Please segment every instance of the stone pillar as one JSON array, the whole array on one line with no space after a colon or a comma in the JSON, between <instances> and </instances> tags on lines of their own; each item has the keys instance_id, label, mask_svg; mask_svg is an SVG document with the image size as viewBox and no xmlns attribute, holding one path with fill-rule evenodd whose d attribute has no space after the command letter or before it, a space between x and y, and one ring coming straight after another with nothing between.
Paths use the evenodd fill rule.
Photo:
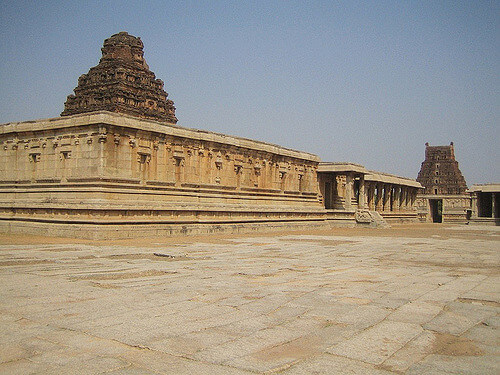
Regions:
<instances>
[{"instance_id":1,"label":"stone pillar","mask_svg":"<svg viewBox=\"0 0 500 375\"><path fill-rule=\"evenodd\" d=\"M402 209L405 211L408 209L407 204L407 188L403 186L401 188Z\"/></svg>"},{"instance_id":2,"label":"stone pillar","mask_svg":"<svg viewBox=\"0 0 500 375\"><path fill-rule=\"evenodd\" d=\"M106 128L100 126L99 131L98 143L99 151L98 173L98 175L101 179L104 175L104 168L105 160L104 153L105 149L104 148L107 138L106 136L107 132ZM63 179L64 181L64 177L63 175Z\"/></svg>"},{"instance_id":3,"label":"stone pillar","mask_svg":"<svg viewBox=\"0 0 500 375\"><path fill-rule=\"evenodd\" d=\"M353 176L351 173L347 173L346 176L345 197L345 206L346 210L351 210L352 208L353 185Z\"/></svg>"},{"instance_id":4,"label":"stone pillar","mask_svg":"<svg viewBox=\"0 0 500 375\"><path fill-rule=\"evenodd\" d=\"M491 211L492 209L491 216L493 218L495 218L496 205L495 200L495 194L493 191L491 194L492 205L491 203Z\"/></svg>"},{"instance_id":5,"label":"stone pillar","mask_svg":"<svg viewBox=\"0 0 500 375\"><path fill-rule=\"evenodd\" d=\"M394 187L393 185L390 185L389 192L390 193L389 200L389 209L390 211L394 211L395 200L395 196Z\"/></svg>"},{"instance_id":6,"label":"stone pillar","mask_svg":"<svg viewBox=\"0 0 500 375\"><path fill-rule=\"evenodd\" d=\"M379 186L380 192L380 202L379 207L380 207L379 211L382 212L383 212L384 208L384 203L386 191L385 193L385 187L383 183L382 182Z\"/></svg>"},{"instance_id":7,"label":"stone pillar","mask_svg":"<svg viewBox=\"0 0 500 375\"><path fill-rule=\"evenodd\" d=\"M371 191L371 187L370 183L369 183L365 181L366 200L366 208L370 210L371 210L372 200Z\"/></svg>"},{"instance_id":8,"label":"stone pillar","mask_svg":"<svg viewBox=\"0 0 500 375\"><path fill-rule=\"evenodd\" d=\"M411 210L410 197L411 188L407 187L405 190L405 206L406 210Z\"/></svg>"},{"instance_id":9,"label":"stone pillar","mask_svg":"<svg viewBox=\"0 0 500 375\"><path fill-rule=\"evenodd\" d=\"M479 215L478 198L478 194L475 192L471 194L471 218L477 218Z\"/></svg>"},{"instance_id":10,"label":"stone pillar","mask_svg":"<svg viewBox=\"0 0 500 375\"><path fill-rule=\"evenodd\" d=\"M235 179L235 185L237 190L240 190L241 188L241 183L243 167L242 165L234 165Z\"/></svg>"},{"instance_id":11,"label":"stone pillar","mask_svg":"<svg viewBox=\"0 0 500 375\"><path fill-rule=\"evenodd\" d=\"M393 185L390 185L389 192L390 192L389 203L389 209L390 211L394 211L395 210L396 200L396 193L395 189Z\"/></svg>"},{"instance_id":12,"label":"stone pillar","mask_svg":"<svg viewBox=\"0 0 500 375\"><path fill-rule=\"evenodd\" d=\"M375 208L376 211L381 212L383 209L383 200L384 198L382 192L383 185L379 183L376 184L377 190L377 200Z\"/></svg>"},{"instance_id":13,"label":"stone pillar","mask_svg":"<svg viewBox=\"0 0 500 375\"><path fill-rule=\"evenodd\" d=\"M416 210L415 203L416 196L417 192L417 189L413 189L410 193L410 206L412 210Z\"/></svg>"},{"instance_id":14,"label":"stone pillar","mask_svg":"<svg viewBox=\"0 0 500 375\"><path fill-rule=\"evenodd\" d=\"M374 184L372 183L368 183L368 190L367 188L368 196L368 209L371 210L375 210L374 193Z\"/></svg>"},{"instance_id":15,"label":"stone pillar","mask_svg":"<svg viewBox=\"0 0 500 375\"><path fill-rule=\"evenodd\" d=\"M389 196L389 191L388 193L389 185L385 184L383 184L383 193L382 198L383 196L382 205L382 211L386 211L387 209L387 203Z\"/></svg>"},{"instance_id":16,"label":"stone pillar","mask_svg":"<svg viewBox=\"0 0 500 375\"><path fill-rule=\"evenodd\" d=\"M400 210L403 211L405 210L405 188L406 187L402 186L400 188Z\"/></svg>"},{"instance_id":17,"label":"stone pillar","mask_svg":"<svg viewBox=\"0 0 500 375\"><path fill-rule=\"evenodd\" d=\"M371 205L371 209L375 211L376 210L375 193L376 184L375 183L371 183L371 199L372 203Z\"/></svg>"},{"instance_id":18,"label":"stone pillar","mask_svg":"<svg viewBox=\"0 0 500 375\"><path fill-rule=\"evenodd\" d=\"M359 197L358 208L361 209L366 209L366 192L364 175L363 174L360 176L359 185Z\"/></svg>"},{"instance_id":19,"label":"stone pillar","mask_svg":"<svg viewBox=\"0 0 500 375\"><path fill-rule=\"evenodd\" d=\"M393 206L393 211L399 211L400 199L400 190L399 185L397 185L394 187Z\"/></svg>"},{"instance_id":20,"label":"stone pillar","mask_svg":"<svg viewBox=\"0 0 500 375\"><path fill-rule=\"evenodd\" d=\"M400 186L399 207L400 211L404 211L405 210L404 203L404 186Z\"/></svg>"},{"instance_id":21,"label":"stone pillar","mask_svg":"<svg viewBox=\"0 0 500 375\"><path fill-rule=\"evenodd\" d=\"M398 186L398 208L397 206L398 211L400 211L404 208L402 206L403 204L403 188L402 186Z\"/></svg>"},{"instance_id":22,"label":"stone pillar","mask_svg":"<svg viewBox=\"0 0 500 375\"><path fill-rule=\"evenodd\" d=\"M390 190L391 186L387 184L384 184L384 198L383 207L383 211L390 211L390 194L391 196Z\"/></svg>"}]
</instances>

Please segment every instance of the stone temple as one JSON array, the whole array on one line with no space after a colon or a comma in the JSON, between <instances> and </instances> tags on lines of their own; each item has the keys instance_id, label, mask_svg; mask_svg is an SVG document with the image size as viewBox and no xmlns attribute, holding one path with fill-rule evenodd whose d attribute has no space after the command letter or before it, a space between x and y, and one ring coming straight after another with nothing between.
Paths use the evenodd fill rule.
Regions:
<instances>
[{"instance_id":1,"label":"stone temple","mask_svg":"<svg viewBox=\"0 0 500 375\"><path fill-rule=\"evenodd\" d=\"M125 32L121 32L105 40L102 50L102 57L98 65L90 69L88 73L79 77L78 85L74 90L75 94L68 96L62 116L66 116L102 110L123 113L142 118L176 124L174 103L167 98L168 94L163 90L164 82L156 78L154 73L150 71L143 56L143 44L141 40Z\"/></svg>"},{"instance_id":2,"label":"stone temple","mask_svg":"<svg viewBox=\"0 0 500 375\"><path fill-rule=\"evenodd\" d=\"M425 159L421 165L417 180L424 187L424 191L419 194L419 198L417 203L421 218L425 220L426 218L433 222L464 222L470 218L471 214L471 207L470 196L467 192L467 184L459 168L459 165L455 158L454 144L451 141L450 145L442 146L431 146L426 142Z\"/></svg>"},{"instance_id":3,"label":"stone temple","mask_svg":"<svg viewBox=\"0 0 500 375\"><path fill-rule=\"evenodd\" d=\"M422 163L420 171L416 180L421 183L424 188L424 194L442 194L446 195L455 194L465 194L467 187L465 179L460 171L458 163L455 158L454 146L452 141L449 146L431 146L426 142L425 159Z\"/></svg>"},{"instance_id":4,"label":"stone temple","mask_svg":"<svg viewBox=\"0 0 500 375\"><path fill-rule=\"evenodd\" d=\"M338 225L353 225L375 226L393 222L418 220L417 193L422 186L417 181L370 170L354 163L324 163L315 155L263 142L178 126L173 102L169 100L162 81L151 72L143 56L143 42L138 38L121 31L105 40L99 64L80 77L73 94L68 96L60 118L0 124L0 231L15 233L30 233L100 239L227 231L234 232L290 227L326 227Z\"/></svg>"}]
</instances>

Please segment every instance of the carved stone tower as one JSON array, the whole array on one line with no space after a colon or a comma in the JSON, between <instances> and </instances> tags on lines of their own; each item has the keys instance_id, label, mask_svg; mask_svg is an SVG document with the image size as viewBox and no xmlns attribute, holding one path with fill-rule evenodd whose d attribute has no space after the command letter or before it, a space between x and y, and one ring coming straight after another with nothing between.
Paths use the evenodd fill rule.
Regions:
<instances>
[{"instance_id":1,"label":"carved stone tower","mask_svg":"<svg viewBox=\"0 0 500 375\"><path fill-rule=\"evenodd\" d=\"M430 146L426 142L425 160L422 162L420 171L416 180L425 188L424 194L464 194L467 188L466 182L459 168L458 163L455 159L453 142L448 146Z\"/></svg>"},{"instance_id":2,"label":"carved stone tower","mask_svg":"<svg viewBox=\"0 0 500 375\"><path fill-rule=\"evenodd\" d=\"M174 103L167 98L168 94L163 89L164 84L162 80L156 78L154 73L150 71L143 56L143 42L137 37L130 35L126 32L120 32L105 40L102 50L102 57L98 65L90 69L88 73L79 76L78 85L74 90L74 95L69 95L65 104L65 108L61 116L71 115L102 110L123 113L143 118L170 123L176 123Z\"/></svg>"}]
</instances>

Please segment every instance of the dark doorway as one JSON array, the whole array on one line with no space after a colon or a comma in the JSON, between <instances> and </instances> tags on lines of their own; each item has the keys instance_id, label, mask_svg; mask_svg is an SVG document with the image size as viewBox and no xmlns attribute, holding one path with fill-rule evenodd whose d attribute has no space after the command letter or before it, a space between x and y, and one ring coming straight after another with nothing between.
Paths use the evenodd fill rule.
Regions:
<instances>
[{"instance_id":1,"label":"dark doorway","mask_svg":"<svg viewBox=\"0 0 500 375\"><path fill-rule=\"evenodd\" d=\"M358 205L359 203L360 185L360 183L359 179L355 179L354 182L354 193L355 201L356 201Z\"/></svg>"},{"instance_id":2,"label":"dark doorway","mask_svg":"<svg viewBox=\"0 0 500 375\"><path fill-rule=\"evenodd\" d=\"M494 217L496 218L500 218L500 193L496 192L494 193L492 193L492 197L494 204L495 211L494 213Z\"/></svg>"},{"instance_id":3,"label":"dark doorway","mask_svg":"<svg viewBox=\"0 0 500 375\"><path fill-rule=\"evenodd\" d=\"M481 217L492 217L492 210L493 194L491 193L487 193L481 192L479 196L479 212L478 216Z\"/></svg>"},{"instance_id":4,"label":"dark doorway","mask_svg":"<svg viewBox=\"0 0 500 375\"><path fill-rule=\"evenodd\" d=\"M442 223L442 205L443 207L442 199L433 199L429 200L430 204L430 208L432 220L435 223Z\"/></svg>"},{"instance_id":5,"label":"dark doorway","mask_svg":"<svg viewBox=\"0 0 500 375\"><path fill-rule=\"evenodd\" d=\"M327 209L331 209L332 207L331 194L332 196L332 186L330 182L325 182L325 187L324 198L325 208Z\"/></svg>"}]
</instances>

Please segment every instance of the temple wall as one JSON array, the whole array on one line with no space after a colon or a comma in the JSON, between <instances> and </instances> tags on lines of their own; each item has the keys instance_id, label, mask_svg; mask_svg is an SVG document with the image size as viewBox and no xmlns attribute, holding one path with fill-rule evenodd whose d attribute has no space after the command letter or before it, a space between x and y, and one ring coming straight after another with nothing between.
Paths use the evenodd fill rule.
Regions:
<instances>
[{"instance_id":1,"label":"temple wall","mask_svg":"<svg viewBox=\"0 0 500 375\"><path fill-rule=\"evenodd\" d=\"M471 199L469 195L465 194L449 195L419 194L416 201L419 220L423 222L434 222L433 208L431 206L431 201L437 201L441 202L439 215L441 216L441 222L446 223L464 223L468 222L468 215L470 215L471 205Z\"/></svg>"},{"instance_id":2,"label":"temple wall","mask_svg":"<svg viewBox=\"0 0 500 375\"><path fill-rule=\"evenodd\" d=\"M271 222L323 220L326 212L319 201L316 175L319 159L314 155L260 142L213 133L183 128L106 112L87 114L33 122L5 124L0 127L0 220L7 220L96 224L127 223L155 224Z\"/></svg>"},{"instance_id":3,"label":"temple wall","mask_svg":"<svg viewBox=\"0 0 500 375\"><path fill-rule=\"evenodd\" d=\"M83 126L60 127L68 118L57 119L55 126L37 126L33 123L19 123L15 129L9 124L3 126L0 142L2 149L0 169L0 183L72 182L95 179L102 179L150 185L182 186L201 185L208 188L292 194L317 194L316 171L319 159L314 155L286 149L273 145L206 132L200 137L191 137L181 128L185 132L176 132L176 127L158 125L149 131L118 124L122 115L107 114L109 123L90 123ZM140 126L142 120L134 120ZM90 117L86 115L74 117Z\"/></svg>"}]
</instances>

